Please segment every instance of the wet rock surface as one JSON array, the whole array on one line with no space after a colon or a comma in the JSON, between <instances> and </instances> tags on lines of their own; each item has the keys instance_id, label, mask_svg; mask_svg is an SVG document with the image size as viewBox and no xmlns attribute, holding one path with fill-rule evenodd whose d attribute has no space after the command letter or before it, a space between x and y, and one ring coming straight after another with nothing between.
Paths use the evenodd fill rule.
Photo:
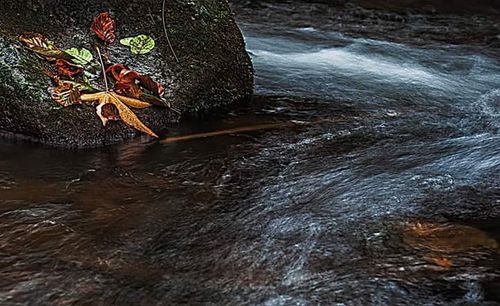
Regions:
<instances>
[{"instance_id":1,"label":"wet rock surface","mask_svg":"<svg viewBox=\"0 0 500 306\"><path fill-rule=\"evenodd\" d=\"M142 34L151 35L156 41L156 48L149 54L142 56L132 56L125 47L116 42L109 49L112 62L125 64L138 72L151 75L166 87L166 97L172 105L182 113L189 113L211 110L249 96L252 91L253 82L251 62L246 53L242 36L225 1L168 1L164 12L169 35L178 59L178 63L169 48L165 37L162 20L162 1L96 1L78 1L38 0L34 1L15 1L2 4L0 32L0 129L3 135L13 135L52 145L71 147L89 147L116 143L137 135L136 131L120 122L114 122L103 128L92 107L84 106L61 109L51 100L47 91L50 81L43 73L45 62L17 43L17 36L26 32L39 32L51 39L62 49L73 47L90 47L96 42L89 28L93 18L101 11L110 11L117 23L117 34L119 38ZM136 112L142 121L156 131L160 133L179 120L180 114L165 108L154 107Z\"/></svg>"}]
</instances>

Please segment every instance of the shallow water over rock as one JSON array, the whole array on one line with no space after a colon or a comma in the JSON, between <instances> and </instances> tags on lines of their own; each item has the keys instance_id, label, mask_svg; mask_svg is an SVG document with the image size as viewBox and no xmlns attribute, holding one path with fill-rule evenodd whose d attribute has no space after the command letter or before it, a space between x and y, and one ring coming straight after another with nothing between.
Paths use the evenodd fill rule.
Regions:
<instances>
[{"instance_id":1,"label":"shallow water over rock","mask_svg":"<svg viewBox=\"0 0 500 306\"><path fill-rule=\"evenodd\" d=\"M141 141L97 150L61 151L28 144L1 142L0 153L0 304L102 304L131 305L176 304L308 305L312 304L379 305L497 305L500 301L500 226L500 156L499 145L500 61L484 47L442 44L421 45L355 37L319 28L280 24L270 27L240 21L256 67L257 95L251 103L236 107L227 114L184 125L171 133L180 135L273 122L297 122L291 127L162 144Z\"/></svg>"}]
</instances>

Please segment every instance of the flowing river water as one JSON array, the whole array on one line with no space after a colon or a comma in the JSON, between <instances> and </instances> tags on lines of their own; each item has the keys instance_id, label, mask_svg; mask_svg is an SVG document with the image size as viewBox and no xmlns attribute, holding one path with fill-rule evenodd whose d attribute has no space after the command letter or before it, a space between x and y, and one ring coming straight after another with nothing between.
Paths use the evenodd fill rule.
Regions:
<instances>
[{"instance_id":1,"label":"flowing river water","mask_svg":"<svg viewBox=\"0 0 500 306\"><path fill-rule=\"evenodd\" d=\"M227 113L184 125L171 133L178 135L207 132L260 124L287 123L283 127L167 143L151 143L144 139L113 147L78 151L54 149L20 142L4 141L0 142L0 305L169 305L173 304L310 305L498 305L500 301L500 91L500 59L480 48L440 43L426 46L355 37L313 26L275 25L271 26L240 22L256 69L256 97L249 103L243 103Z\"/></svg>"}]
</instances>

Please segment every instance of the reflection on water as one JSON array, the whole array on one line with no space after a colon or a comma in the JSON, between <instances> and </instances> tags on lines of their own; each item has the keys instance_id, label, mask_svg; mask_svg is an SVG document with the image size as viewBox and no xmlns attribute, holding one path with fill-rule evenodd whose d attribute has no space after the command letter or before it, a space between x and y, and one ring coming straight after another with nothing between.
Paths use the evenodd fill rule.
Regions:
<instances>
[{"instance_id":1,"label":"reflection on water","mask_svg":"<svg viewBox=\"0 0 500 306\"><path fill-rule=\"evenodd\" d=\"M370 304L435 305L498 302L500 289L498 206L500 195L500 139L498 132L500 62L476 50L445 45L428 48L357 38L318 30L288 27L260 33L253 25L243 25L257 71L257 98L228 114L186 125L171 133L175 136L226 130L233 131L170 143L150 143L143 139L123 145L95 150L67 151L20 143L1 142L0 152L0 304L93 304L142 305L192 303L288 305L331 304L365 305ZM291 125L276 129L238 130L242 127L284 123Z\"/></svg>"}]
</instances>

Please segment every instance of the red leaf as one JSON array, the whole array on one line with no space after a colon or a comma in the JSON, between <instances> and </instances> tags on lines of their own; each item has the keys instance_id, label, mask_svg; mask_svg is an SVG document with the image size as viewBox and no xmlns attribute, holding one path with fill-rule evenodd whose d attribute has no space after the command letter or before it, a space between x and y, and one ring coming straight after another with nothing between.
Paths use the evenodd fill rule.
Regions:
<instances>
[{"instance_id":1,"label":"red leaf","mask_svg":"<svg viewBox=\"0 0 500 306\"><path fill-rule=\"evenodd\" d=\"M115 22L110 16L108 12L102 12L95 18L92 24L91 29L98 37L106 43L110 44L114 42L116 38L116 29Z\"/></svg>"},{"instance_id":2,"label":"red leaf","mask_svg":"<svg viewBox=\"0 0 500 306\"><path fill-rule=\"evenodd\" d=\"M129 70L128 69L128 67L122 64L113 64L106 69L106 73L111 73L113 77L117 80L119 79L120 72L125 69Z\"/></svg>"},{"instance_id":3,"label":"red leaf","mask_svg":"<svg viewBox=\"0 0 500 306\"><path fill-rule=\"evenodd\" d=\"M140 74L130 69L126 66L122 64L116 64L109 67L106 71L106 73L110 73L116 81L114 88L115 91L120 94L125 95L132 97L137 98L141 97L143 93L137 85L135 80L139 80Z\"/></svg>"},{"instance_id":4,"label":"red leaf","mask_svg":"<svg viewBox=\"0 0 500 306\"><path fill-rule=\"evenodd\" d=\"M54 73L50 70L48 69L44 69L44 73L50 78L53 83L57 85L61 83L60 76L58 74Z\"/></svg>"},{"instance_id":5,"label":"red leaf","mask_svg":"<svg viewBox=\"0 0 500 306\"><path fill-rule=\"evenodd\" d=\"M157 98L161 98L164 93L164 87L159 83L154 81L150 76L146 75L142 75L135 71L131 70L126 66L122 64L115 64L107 67L106 73L111 74L116 81L114 88L114 90L120 94L136 98L145 98L146 96L142 90L141 91L141 87L145 89L152 92ZM163 102L159 104L163 106ZM140 87L138 86L138 84L142 86Z\"/></svg>"},{"instance_id":6,"label":"red leaf","mask_svg":"<svg viewBox=\"0 0 500 306\"><path fill-rule=\"evenodd\" d=\"M147 89L149 90L159 97L163 96L165 90L163 86L159 83L154 81L149 75L140 75L139 79L142 86Z\"/></svg>"},{"instance_id":7,"label":"red leaf","mask_svg":"<svg viewBox=\"0 0 500 306\"><path fill-rule=\"evenodd\" d=\"M118 93L119 94L139 99L143 96L143 92L137 84L133 83L123 83L117 82L114 87L114 91Z\"/></svg>"},{"instance_id":8,"label":"red leaf","mask_svg":"<svg viewBox=\"0 0 500 306\"><path fill-rule=\"evenodd\" d=\"M113 77L118 83L129 84L135 83L135 80L139 79L140 75L138 72L131 70L126 66L122 64L114 64L114 65L109 66L105 73L111 73Z\"/></svg>"},{"instance_id":9,"label":"red leaf","mask_svg":"<svg viewBox=\"0 0 500 306\"><path fill-rule=\"evenodd\" d=\"M55 64L58 69L59 73L66 76L73 77L83 72L83 68L79 66L75 65L72 64L64 60L60 59L58 59Z\"/></svg>"}]
</instances>

